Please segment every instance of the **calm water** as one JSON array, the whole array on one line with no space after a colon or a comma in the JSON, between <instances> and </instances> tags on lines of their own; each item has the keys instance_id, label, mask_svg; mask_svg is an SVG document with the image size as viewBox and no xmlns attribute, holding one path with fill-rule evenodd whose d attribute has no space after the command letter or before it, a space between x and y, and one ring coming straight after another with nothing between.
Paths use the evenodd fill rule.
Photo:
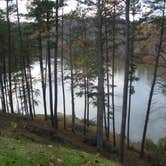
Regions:
<instances>
[{"instance_id":1,"label":"calm water","mask_svg":"<svg viewBox=\"0 0 166 166\"><path fill-rule=\"evenodd\" d=\"M140 78L138 82L134 82L135 91L136 91L134 95L132 95L131 116L131 121L130 136L132 141L136 142L141 140L143 130L145 114L147 107L148 98L151 84L152 76L152 67L143 65L139 65L136 72L136 76ZM153 98L152 111L151 111L149 124L148 126L147 137L152 139L155 143L159 138L166 136L166 88L161 87L157 84L155 89L155 93ZM115 105L116 105L115 109L116 129L117 134L120 132L121 118L122 98L124 74L122 65L117 63L116 67L115 80L116 87L115 88ZM76 116L83 119L84 102L84 98L76 97L75 95L76 111ZM71 114L71 109L70 86L70 82L69 80L65 82L66 102L66 108L67 114ZM62 94L61 84L60 65L58 68L59 72L58 79L58 111L63 113ZM36 79L40 79L40 71L39 64L35 63L33 66L32 74ZM38 96L39 105L36 108L36 112L39 114L44 114L42 98L42 92L39 98ZM90 115L91 119L96 120L96 108L92 104L90 107ZM166 84L166 75L158 76L158 80L162 83ZM38 80L34 86L41 90L41 84ZM49 105L49 99L48 88L47 91L47 101ZM164 72L162 68L161 70L160 68L159 75ZM68 71L64 72L67 76ZM49 107L48 105L48 111Z\"/></svg>"}]
</instances>

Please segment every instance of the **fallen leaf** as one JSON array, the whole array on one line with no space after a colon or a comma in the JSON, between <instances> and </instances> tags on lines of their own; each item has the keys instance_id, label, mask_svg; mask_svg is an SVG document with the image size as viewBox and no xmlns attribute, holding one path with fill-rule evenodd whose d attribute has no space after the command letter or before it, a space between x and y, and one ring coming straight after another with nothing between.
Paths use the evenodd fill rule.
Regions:
<instances>
[{"instance_id":1,"label":"fallen leaf","mask_svg":"<svg viewBox=\"0 0 166 166\"><path fill-rule=\"evenodd\" d=\"M52 148L54 146L52 145L48 145L48 147Z\"/></svg>"},{"instance_id":2,"label":"fallen leaf","mask_svg":"<svg viewBox=\"0 0 166 166\"><path fill-rule=\"evenodd\" d=\"M96 157L99 157L100 155L100 153L98 153L97 152Z\"/></svg>"},{"instance_id":3,"label":"fallen leaf","mask_svg":"<svg viewBox=\"0 0 166 166\"><path fill-rule=\"evenodd\" d=\"M90 161L85 161L84 165L82 166L90 166Z\"/></svg>"},{"instance_id":4,"label":"fallen leaf","mask_svg":"<svg viewBox=\"0 0 166 166\"><path fill-rule=\"evenodd\" d=\"M55 166L54 163L50 162L49 161L49 166Z\"/></svg>"},{"instance_id":5,"label":"fallen leaf","mask_svg":"<svg viewBox=\"0 0 166 166\"><path fill-rule=\"evenodd\" d=\"M57 158L57 160L59 163L63 162L61 159Z\"/></svg>"}]
</instances>

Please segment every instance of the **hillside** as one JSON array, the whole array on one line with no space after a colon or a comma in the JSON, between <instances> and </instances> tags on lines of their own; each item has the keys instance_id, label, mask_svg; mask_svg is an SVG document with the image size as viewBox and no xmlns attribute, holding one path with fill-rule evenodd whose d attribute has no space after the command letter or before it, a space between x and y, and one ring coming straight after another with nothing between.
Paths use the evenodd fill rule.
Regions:
<instances>
[{"instance_id":1,"label":"hillside","mask_svg":"<svg viewBox=\"0 0 166 166\"><path fill-rule=\"evenodd\" d=\"M70 128L71 126L71 117L68 115L67 126L66 130L63 129L63 123L61 115L59 115L59 130L55 130L51 128L49 122L44 122L43 117L38 115L34 121L31 121L27 118L16 115L4 114L0 113L0 160L1 166L53 166L57 165L72 166L89 166L93 165L114 166L118 165L118 146L116 149L111 146L111 144L105 144L105 149L104 153L100 153L97 151L95 143L93 139L95 134L94 126L92 125L89 130L86 137L83 137L82 130L81 120L77 119L77 126L76 133L72 133ZM164 165L165 160L164 153L160 156L150 150L146 152L146 157L143 161L139 157L138 149L135 147L140 145L135 145L129 150L126 149L126 156L124 165L129 166L145 166L152 166L152 162L154 166ZM154 162L154 156L160 158ZM119 138L117 134L117 141Z\"/></svg>"},{"instance_id":2,"label":"hillside","mask_svg":"<svg viewBox=\"0 0 166 166\"><path fill-rule=\"evenodd\" d=\"M29 121L26 117L22 119L22 118L16 115L14 117L10 115L6 114L0 114L0 166L56 166L60 165L61 166L83 166L81 165L88 166L92 165L111 166L118 166L119 164L107 159L102 157L98 152L90 154L89 152L85 152L80 146L80 148L75 144L64 138L67 136L60 136L58 132L57 133L53 140L52 133L53 130L42 126L39 131L46 130L42 135L37 132L29 132L27 125L31 126L39 124L36 128L42 125L39 116L37 121L37 123ZM47 134L51 134L48 136Z\"/></svg>"}]
</instances>

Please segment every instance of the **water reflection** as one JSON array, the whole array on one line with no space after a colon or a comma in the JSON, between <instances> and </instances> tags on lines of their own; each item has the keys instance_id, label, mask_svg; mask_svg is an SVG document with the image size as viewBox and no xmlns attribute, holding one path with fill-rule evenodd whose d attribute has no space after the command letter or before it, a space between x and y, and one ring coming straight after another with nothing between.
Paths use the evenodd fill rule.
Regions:
<instances>
[{"instance_id":1,"label":"water reflection","mask_svg":"<svg viewBox=\"0 0 166 166\"><path fill-rule=\"evenodd\" d=\"M152 66L138 65L136 72L136 76L139 77L139 81L135 82L134 81L135 93L132 97L131 112L131 125L130 132L131 140L135 142L140 141L142 136L145 115L147 107L148 98L153 75L152 74L153 69ZM166 125L164 118L166 119L166 88L161 86L157 85L155 89L155 94L153 98L152 110L150 115L150 119L148 127L147 136L155 142L160 138L166 136L166 128L164 128ZM124 76L123 66L119 61L116 66L115 73L116 71L115 78L115 82L116 86L115 91L115 100L116 110L115 114L116 124L116 130L119 134L120 130L121 114L122 101L123 83ZM84 99L79 97L75 96L76 108L76 117L83 118L84 103ZM63 109L62 92L60 78L60 65L58 68L58 81L59 79L58 88L58 111L63 113ZM70 85L68 80L65 84L66 100L66 105L67 111L66 109L67 114L71 114L71 112ZM32 76L36 78L40 77L40 71L39 64L35 63L33 66ZM42 96L39 99L39 104L37 108L36 107L36 112L42 114L44 113L43 107ZM96 107L90 104L90 119L96 119ZM166 79L164 74L158 79L162 84L166 84ZM33 86L41 90L41 85L39 81ZM49 100L48 88L47 90L47 103ZM159 73L165 72L166 70L162 68ZM67 71L65 71L65 75L68 75L70 73ZM49 104L47 104L48 109L49 111Z\"/></svg>"}]
</instances>

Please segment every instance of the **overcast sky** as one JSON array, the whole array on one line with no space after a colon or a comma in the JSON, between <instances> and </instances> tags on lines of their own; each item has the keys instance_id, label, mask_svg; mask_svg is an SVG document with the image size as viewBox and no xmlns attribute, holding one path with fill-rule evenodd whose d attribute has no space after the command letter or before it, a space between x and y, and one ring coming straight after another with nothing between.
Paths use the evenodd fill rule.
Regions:
<instances>
[{"instance_id":1,"label":"overcast sky","mask_svg":"<svg viewBox=\"0 0 166 166\"><path fill-rule=\"evenodd\" d=\"M32 0L18 0L19 4L19 12L25 14L27 13L26 5ZM77 4L75 0L70 0L66 3L69 5L65 7L65 13L66 13L74 9L75 9L75 8ZM6 7L6 1L2 0L0 0L0 7L1 9L5 9ZM14 2L15 0L12 1Z\"/></svg>"}]
</instances>

